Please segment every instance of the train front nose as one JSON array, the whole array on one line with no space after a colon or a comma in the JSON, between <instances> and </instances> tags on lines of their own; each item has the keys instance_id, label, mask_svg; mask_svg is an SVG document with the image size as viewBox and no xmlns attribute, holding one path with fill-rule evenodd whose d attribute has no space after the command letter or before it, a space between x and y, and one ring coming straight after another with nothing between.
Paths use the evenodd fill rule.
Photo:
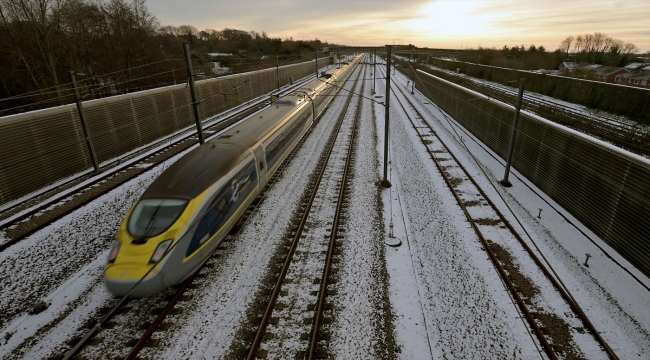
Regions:
<instances>
[{"instance_id":1,"label":"train front nose","mask_svg":"<svg viewBox=\"0 0 650 360\"><path fill-rule=\"evenodd\" d=\"M131 297L146 297L161 291L166 287L164 280L164 275L161 271L149 277L143 278L144 274L149 270L150 266L144 266L134 263L122 263L118 264L108 265L105 271L104 278L104 282L109 292L116 296L124 296L128 294Z\"/></svg>"}]
</instances>

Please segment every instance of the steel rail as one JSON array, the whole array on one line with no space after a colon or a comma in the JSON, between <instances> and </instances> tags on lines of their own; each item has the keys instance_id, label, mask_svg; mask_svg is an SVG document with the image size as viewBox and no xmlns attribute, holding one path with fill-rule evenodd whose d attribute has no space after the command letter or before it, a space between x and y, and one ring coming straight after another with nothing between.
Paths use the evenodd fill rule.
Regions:
<instances>
[{"instance_id":1,"label":"steel rail","mask_svg":"<svg viewBox=\"0 0 650 360\"><path fill-rule=\"evenodd\" d=\"M145 163L152 158L156 157L173 148L191 140L196 134L190 133L176 139L163 148L118 170L105 173L84 184L84 187L73 193L69 193L60 197L56 196L32 208L7 222L0 225L0 231L7 229L56 204L81 193L99 183L118 175L124 171L135 170L132 174L86 199L70 208L57 213L43 222L36 225L0 245L0 252L16 244L29 236L82 207L147 171L152 169L196 143L192 142L167 154L160 159L143 167L135 167L135 165ZM215 132L206 137L206 140L216 136L218 132L242 120L265 107L266 100L260 100L241 110L234 113L227 118L204 129ZM304 83L300 83L284 92L289 94Z\"/></svg>"},{"instance_id":2,"label":"steel rail","mask_svg":"<svg viewBox=\"0 0 650 360\"><path fill-rule=\"evenodd\" d=\"M308 360L313 360L316 356L316 350L320 328L325 309L325 304L327 296L327 288L331 271L338 230L343 210L343 205L348 174L352 161L353 150L358 120L360 115L361 103L362 97L358 96L357 105L354 116L352 131L349 142L349 147L338 196L337 205L332 226L325 266L321 280L321 285L319 291L318 303L315 310L316 312L312 329L309 348L307 352ZM362 81L361 93L362 95L365 83Z\"/></svg>"},{"instance_id":3,"label":"steel rail","mask_svg":"<svg viewBox=\"0 0 650 360\"><path fill-rule=\"evenodd\" d=\"M127 357L127 359L135 359L132 357L132 353L134 357L142 348L151 337L151 336L162 322L166 316L173 308L189 286L194 280L196 276L201 270L207 261L207 260L187 279L186 279L181 287L165 307L162 312L148 329L131 351ZM125 297L120 300L120 302L110 309L108 313L104 315L102 319L78 342L75 345L71 350L67 352L63 359L64 360L72 359L77 354L80 352L101 328L101 325L111 319L127 302Z\"/></svg>"},{"instance_id":4,"label":"steel rail","mask_svg":"<svg viewBox=\"0 0 650 360\"><path fill-rule=\"evenodd\" d=\"M524 99L528 102L560 109L565 112L569 113L599 122L608 123L618 128L629 129L633 128L634 126L622 121L604 116L600 115L589 115L572 108L561 103L550 101L534 96L524 94ZM476 83L476 87L486 87L499 92L511 98L516 97L516 93L511 90L511 89L484 83Z\"/></svg>"},{"instance_id":5,"label":"steel rail","mask_svg":"<svg viewBox=\"0 0 650 360\"><path fill-rule=\"evenodd\" d=\"M532 314L529 310L510 279L488 244L486 240L458 194L455 190L451 181L437 159L427 147L427 151L454 197L461 208L464 214L489 256L491 261L512 295L521 311L523 312L526 319L539 341L548 357L554 360L558 359L550 344L543 333L540 328L536 323ZM418 130L418 126L408 114L404 105L399 99L396 93L395 97L409 120L416 131L421 136ZM429 127L433 134L438 135Z\"/></svg>"},{"instance_id":6,"label":"steel rail","mask_svg":"<svg viewBox=\"0 0 650 360\"><path fill-rule=\"evenodd\" d=\"M556 290L578 316L582 321L585 326L596 339L611 359L619 359L599 333L586 315L575 301L565 290L519 234L469 173L431 126L409 100L405 97L411 110L415 112L438 140L460 168L495 212L499 218L523 247L537 266L551 282ZM427 148L429 153L471 224L492 259L493 255L489 245L482 235L448 178L435 157ZM505 281L513 293L520 307L526 307L524 303L519 304L520 298L516 292L515 288L508 284L509 280ZM535 329L536 323L532 321L531 325L537 334L544 335L539 330L539 328ZM499 272L501 274L503 270L498 261L493 261ZM408 118L415 128L416 127L411 118ZM527 311L523 310L528 320ZM404 105L400 102L400 104L405 111ZM542 343L546 351L546 346ZM548 349L554 353L550 347Z\"/></svg>"},{"instance_id":7,"label":"steel rail","mask_svg":"<svg viewBox=\"0 0 650 360\"><path fill-rule=\"evenodd\" d=\"M198 274L205 265L206 261L203 265L186 280L178 291L165 307L153 323L147 329L143 335L132 349L125 359L126 360L134 360L138 354L144 347L151 338L151 337L162 323L184 294L187 289L192 283Z\"/></svg>"},{"instance_id":8,"label":"steel rail","mask_svg":"<svg viewBox=\"0 0 650 360\"><path fill-rule=\"evenodd\" d=\"M335 144L336 135L339 133L342 126L344 114L338 120L329 142L329 146L319 162L320 169L317 177L314 183L312 191L305 207L288 252L273 289L271 296L257 330L250 349L246 357L248 360L252 360L256 358L269 321L271 317L289 268L292 262L293 256L295 252L309 215L312 206L317 194L319 186L325 172L327 165ZM349 106L352 96L349 94L345 107Z\"/></svg>"}]
</instances>

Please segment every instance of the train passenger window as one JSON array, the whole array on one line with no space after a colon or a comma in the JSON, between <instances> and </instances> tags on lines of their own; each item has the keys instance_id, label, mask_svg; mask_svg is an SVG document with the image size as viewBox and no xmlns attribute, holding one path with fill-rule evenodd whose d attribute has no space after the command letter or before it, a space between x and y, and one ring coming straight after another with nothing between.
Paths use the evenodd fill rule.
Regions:
<instances>
[{"instance_id":1,"label":"train passenger window","mask_svg":"<svg viewBox=\"0 0 650 360\"><path fill-rule=\"evenodd\" d=\"M140 238L146 238L159 235L168 229L180 216L184 210L188 202L184 200L176 199L143 199L138 202L129 219L127 227L128 231L132 236Z\"/></svg>"}]
</instances>

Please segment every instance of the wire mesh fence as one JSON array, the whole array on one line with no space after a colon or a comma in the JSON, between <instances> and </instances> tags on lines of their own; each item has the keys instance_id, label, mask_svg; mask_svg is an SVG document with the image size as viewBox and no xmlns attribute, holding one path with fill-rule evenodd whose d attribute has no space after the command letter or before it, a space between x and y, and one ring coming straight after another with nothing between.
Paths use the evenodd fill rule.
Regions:
<instances>
[{"instance_id":1,"label":"wire mesh fence","mask_svg":"<svg viewBox=\"0 0 650 360\"><path fill-rule=\"evenodd\" d=\"M560 205L643 273L650 276L650 184L650 161L640 156L624 151L609 144L556 124L533 114L522 112L517 130L512 167ZM416 87L502 159L507 157L514 119L515 108L437 77L418 70L416 74Z\"/></svg>"},{"instance_id":2,"label":"wire mesh fence","mask_svg":"<svg viewBox=\"0 0 650 360\"><path fill-rule=\"evenodd\" d=\"M525 95L522 104L521 108L547 119L605 141L632 152L650 158L650 128L646 125L630 120L621 120L593 113L589 114L586 112L553 102ZM478 92L506 103L515 103L517 95L516 88L505 92L503 87L499 87L476 79L449 73L438 68L430 68L402 60L396 60L402 67L402 71L412 76L414 69L418 69L459 85ZM506 83L510 86L517 86L516 81L518 75L526 78L526 91L535 91L535 86L531 87L529 81L533 81L533 86L536 78L530 79L529 75L537 76L538 74L519 72L509 72L510 78ZM632 88L626 90L632 92L638 96L646 96L650 104L650 91ZM608 84L596 84L600 86L613 86Z\"/></svg>"},{"instance_id":3,"label":"wire mesh fence","mask_svg":"<svg viewBox=\"0 0 650 360\"><path fill-rule=\"evenodd\" d=\"M0 205L7 204L42 188L76 175L94 169L75 103L54 108L7 116L0 119ZM125 154L180 130L194 126L194 121L190 91L186 83L166 87L82 102L95 154L100 164L106 164ZM200 81L196 82L200 116L204 120L256 97L270 92L289 83L291 78L298 79L316 73L314 60L307 62ZM328 62L328 57L319 60L321 66Z\"/></svg>"}]
</instances>

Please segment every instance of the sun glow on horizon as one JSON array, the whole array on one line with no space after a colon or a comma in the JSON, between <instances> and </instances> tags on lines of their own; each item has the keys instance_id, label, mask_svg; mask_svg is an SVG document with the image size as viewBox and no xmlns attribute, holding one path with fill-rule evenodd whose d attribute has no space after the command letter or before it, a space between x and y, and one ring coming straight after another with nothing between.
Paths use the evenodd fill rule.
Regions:
<instances>
[{"instance_id":1,"label":"sun glow on horizon","mask_svg":"<svg viewBox=\"0 0 650 360\"><path fill-rule=\"evenodd\" d=\"M494 15L489 13L481 13L477 11L484 3L483 1L439 1L441 0L425 5L421 11L422 16L418 18L407 21L406 25L414 31L422 34L426 33L430 36L440 37L448 39L455 39L464 38L478 34L484 35L490 31L490 22L494 19Z\"/></svg>"}]
</instances>

